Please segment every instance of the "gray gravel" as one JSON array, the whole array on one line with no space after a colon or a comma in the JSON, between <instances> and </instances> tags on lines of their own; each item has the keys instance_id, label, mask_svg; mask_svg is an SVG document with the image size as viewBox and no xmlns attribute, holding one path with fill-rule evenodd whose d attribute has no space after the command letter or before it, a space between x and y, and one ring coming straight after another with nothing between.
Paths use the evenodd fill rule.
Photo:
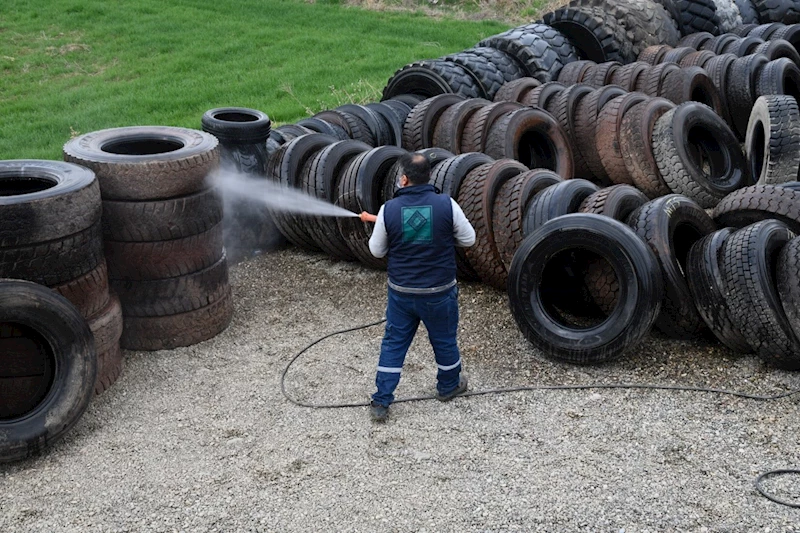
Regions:
<instances>
[{"instance_id":1,"label":"gray gravel","mask_svg":"<svg viewBox=\"0 0 800 533\"><path fill-rule=\"evenodd\" d=\"M394 405L387 425L372 424L365 408L316 410L293 406L282 397L278 378L292 354L322 334L381 318L385 303L385 274L289 249L256 258L231 269L237 312L232 326L220 336L194 347L151 353L129 351L122 379L94 402L73 432L42 456L18 464L0 466L0 532L107 531L609 531L800 531L800 510L780 506L759 496L753 489L754 477L768 469L798 467L798 396L766 403L701 393L622 390L539 391L457 399L447 404L430 401ZM623 361L598 367L578 367L546 361L523 339L511 317L504 293L479 285L462 285L460 343L472 390L538 383L638 382L683 383L769 393L800 387L799 375L766 368L755 356L739 357L712 342L677 342L653 335ZM382 329L374 328L317 344L288 375L288 389L297 398L316 403L365 401L372 388ZM436 366L427 340L422 332L412 346L398 396L431 395ZM769 483L784 496L800 495L800 481L789 479Z\"/></svg>"}]
</instances>

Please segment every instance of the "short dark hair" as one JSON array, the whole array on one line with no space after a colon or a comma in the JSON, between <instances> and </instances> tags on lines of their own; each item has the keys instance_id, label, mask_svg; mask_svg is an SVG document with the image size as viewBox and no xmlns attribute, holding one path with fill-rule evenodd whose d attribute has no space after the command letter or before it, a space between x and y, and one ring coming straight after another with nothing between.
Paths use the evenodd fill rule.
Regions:
<instances>
[{"instance_id":1,"label":"short dark hair","mask_svg":"<svg viewBox=\"0 0 800 533\"><path fill-rule=\"evenodd\" d=\"M400 163L404 174L413 185L420 185L429 183L431 169L429 161L424 155L415 153L408 153L402 156Z\"/></svg>"}]
</instances>

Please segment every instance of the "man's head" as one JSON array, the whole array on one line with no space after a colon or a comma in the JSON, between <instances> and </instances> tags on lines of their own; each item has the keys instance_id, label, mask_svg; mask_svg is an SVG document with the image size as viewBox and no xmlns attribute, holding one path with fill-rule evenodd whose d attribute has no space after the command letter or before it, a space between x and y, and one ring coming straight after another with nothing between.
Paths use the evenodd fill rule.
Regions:
<instances>
[{"instance_id":1,"label":"man's head","mask_svg":"<svg viewBox=\"0 0 800 533\"><path fill-rule=\"evenodd\" d=\"M403 177L407 180L407 184L402 184L403 178L401 178L401 182L402 186L427 184L429 181L431 168L428 160L424 155L412 153L407 153L401 158L400 163L403 173Z\"/></svg>"}]
</instances>

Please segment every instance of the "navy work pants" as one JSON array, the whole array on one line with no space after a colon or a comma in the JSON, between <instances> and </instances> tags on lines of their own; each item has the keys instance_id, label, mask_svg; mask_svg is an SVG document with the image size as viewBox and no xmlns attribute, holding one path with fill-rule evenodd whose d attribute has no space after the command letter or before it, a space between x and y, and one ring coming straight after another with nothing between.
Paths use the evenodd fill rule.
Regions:
<instances>
[{"instance_id":1,"label":"navy work pants","mask_svg":"<svg viewBox=\"0 0 800 533\"><path fill-rule=\"evenodd\" d=\"M456 340L458 321L457 286L445 291L428 295L421 295L402 293L389 288L386 318L385 334L382 343L376 378L377 392L371 397L375 402L387 406L394 400L394 391L399 382L406 353L422 320L427 330L430 342L433 348L438 369L437 378L437 389L440 394L448 394L458 387L461 368L461 360Z\"/></svg>"}]
</instances>

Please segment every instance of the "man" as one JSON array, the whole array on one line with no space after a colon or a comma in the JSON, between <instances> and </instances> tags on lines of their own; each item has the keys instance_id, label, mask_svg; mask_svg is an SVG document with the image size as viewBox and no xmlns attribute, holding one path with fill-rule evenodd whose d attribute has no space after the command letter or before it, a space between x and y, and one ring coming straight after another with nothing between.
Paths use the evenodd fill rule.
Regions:
<instances>
[{"instance_id":1,"label":"man","mask_svg":"<svg viewBox=\"0 0 800 533\"><path fill-rule=\"evenodd\" d=\"M438 368L436 398L441 401L448 401L467 390L467 378L461 374L461 360L456 340L458 321L455 246L469 247L475 243L475 231L456 202L446 195L438 194L433 185L429 184L430 164L424 155L408 153L399 161L404 172L399 182L400 187L394 198L382 206L376 216L362 212L361 221L376 223L369 243L371 253L378 258L388 255L388 297L385 333L382 343L376 378L377 393L373 394L370 409L372 419L381 422L385 421L399 381L405 357L421 320L426 326Z\"/></svg>"}]
</instances>

